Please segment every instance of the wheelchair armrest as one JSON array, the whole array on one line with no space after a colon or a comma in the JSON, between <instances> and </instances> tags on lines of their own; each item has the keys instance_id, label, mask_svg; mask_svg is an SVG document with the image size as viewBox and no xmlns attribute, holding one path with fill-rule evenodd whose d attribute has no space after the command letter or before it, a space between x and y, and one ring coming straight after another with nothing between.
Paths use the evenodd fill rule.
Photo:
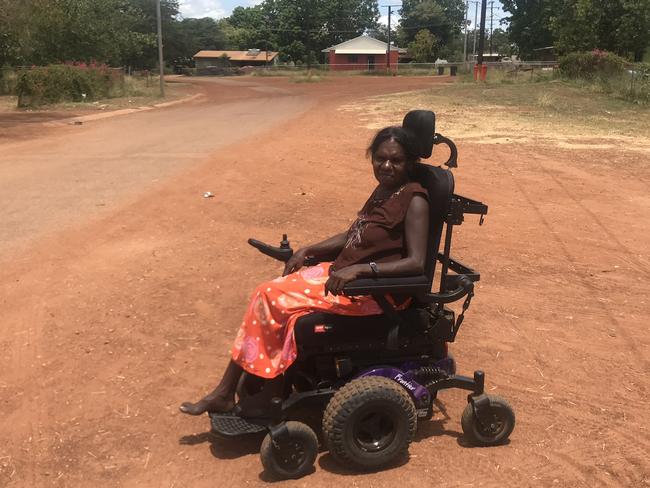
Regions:
<instances>
[{"instance_id":1,"label":"wheelchair armrest","mask_svg":"<svg viewBox=\"0 0 650 488\"><path fill-rule=\"evenodd\" d=\"M452 277L449 277L453 279L452 285L457 287L449 291L436 293L426 293L422 294L417 297L421 302L442 304L455 302L473 292L474 288L474 282L470 277L463 275L456 275Z\"/></svg>"},{"instance_id":2,"label":"wheelchair armrest","mask_svg":"<svg viewBox=\"0 0 650 488\"><path fill-rule=\"evenodd\" d=\"M400 277L371 278L357 279L346 284L342 292L348 296L383 294L387 293L413 295L427 293L431 291L431 283L426 275L418 275L420 276Z\"/></svg>"}]
</instances>

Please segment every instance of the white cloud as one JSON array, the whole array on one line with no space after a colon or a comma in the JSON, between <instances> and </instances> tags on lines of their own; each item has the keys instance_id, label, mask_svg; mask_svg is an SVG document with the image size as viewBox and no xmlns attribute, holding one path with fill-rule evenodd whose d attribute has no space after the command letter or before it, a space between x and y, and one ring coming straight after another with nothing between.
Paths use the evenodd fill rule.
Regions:
<instances>
[{"instance_id":1,"label":"white cloud","mask_svg":"<svg viewBox=\"0 0 650 488\"><path fill-rule=\"evenodd\" d=\"M181 0L179 7L181 15L185 18L201 18L205 17L220 18L227 16L228 12L223 7L220 1L210 0Z\"/></svg>"}]
</instances>

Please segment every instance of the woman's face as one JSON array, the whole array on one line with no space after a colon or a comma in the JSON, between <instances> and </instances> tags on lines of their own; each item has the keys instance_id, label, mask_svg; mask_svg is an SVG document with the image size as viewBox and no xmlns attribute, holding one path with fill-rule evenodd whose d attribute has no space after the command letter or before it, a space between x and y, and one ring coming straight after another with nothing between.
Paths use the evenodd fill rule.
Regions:
<instances>
[{"instance_id":1,"label":"woman's face","mask_svg":"<svg viewBox=\"0 0 650 488\"><path fill-rule=\"evenodd\" d=\"M372 156L372 163L375 176L381 187L387 189L395 189L400 187L408 181L408 165L406 155L402 146L392 138L383 142Z\"/></svg>"}]
</instances>

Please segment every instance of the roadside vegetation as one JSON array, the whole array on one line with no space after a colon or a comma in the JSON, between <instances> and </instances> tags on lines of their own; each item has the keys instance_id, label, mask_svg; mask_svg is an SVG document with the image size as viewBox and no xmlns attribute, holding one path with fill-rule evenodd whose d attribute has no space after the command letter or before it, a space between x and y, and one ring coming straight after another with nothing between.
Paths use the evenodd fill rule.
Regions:
<instances>
[{"instance_id":1,"label":"roadside vegetation","mask_svg":"<svg viewBox=\"0 0 650 488\"><path fill-rule=\"evenodd\" d=\"M456 139L483 144L513 144L524 143L569 148L625 149L650 155L650 111L647 106L589 89L574 80L568 80L545 73L531 81L527 78L516 81L496 77L486 83L478 83L461 78L458 83L436 86L430 90L388 96L372 97L341 108L346 111L357 111L368 128L376 129L399 121L404 112L414 107L428 107L437 113L441 122L437 130Z\"/></svg>"},{"instance_id":2,"label":"roadside vegetation","mask_svg":"<svg viewBox=\"0 0 650 488\"><path fill-rule=\"evenodd\" d=\"M464 62L463 49L476 35L476 25L465 25L466 7L464 0L403 0L399 9L399 19L391 33L380 21L380 4L375 0L262 0L251 6L234 8L230 16L222 19L181 17L181 0L160 0L167 72L223 76L246 74L248 69L231 65L227 56L214 67L198 69L193 67L193 55L200 50L242 50L253 49L277 51L282 67L252 71L255 76L288 76L297 83L322 81L330 75L355 75L360 72L328 73L324 49L365 33L385 42L390 37L399 46L408 48L407 59L415 63L400 64L397 76L437 75L439 67L433 64L440 58L453 63ZM145 91L138 79L124 76L136 72L148 72L157 68L156 17L155 1L147 0L0 0L0 94L14 94L23 108L64 102L81 103L100 99L135 96ZM646 105L650 103L650 64L642 62L650 44L650 0L575 1L563 0L502 0L503 10L508 15L501 28L491 29L485 40L485 51L526 60L561 61L555 76L589 93L600 93ZM547 80L549 75L539 70L525 71L503 62L503 71L490 70L487 83L512 83ZM393 76L377 64L376 71L359 71L370 76ZM365 70L362 61L355 67Z\"/></svg>"},{"instance_id":3,"label":"roadside vegetation","mask_svg":"<svg viewBox=\"0 0 650 488\"><path fill-rule=\"evenodd\" d=\"M159 78L146 72L126 76L120 69L110 69L104 66L52 65L47 67L16 70L5 68L0 79L0 111L12 110L17 107L21 109L41 109L45 108L68 109L90 108L111 109L150 104L160 99L159 86ZM168 96L174 97L180 95L185 85L181 83L174 83L167 87Z\"/></svg>"}]
</instances>

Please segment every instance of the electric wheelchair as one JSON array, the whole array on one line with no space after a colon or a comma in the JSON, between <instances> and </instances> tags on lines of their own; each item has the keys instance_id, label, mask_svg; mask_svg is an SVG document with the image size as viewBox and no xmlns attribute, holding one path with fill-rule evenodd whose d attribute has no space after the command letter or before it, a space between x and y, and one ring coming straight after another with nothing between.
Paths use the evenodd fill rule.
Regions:
<instances>
[{"instance_id":1,"label":"electric wheelchair","mask_svg":"<svg viewBox=\"0 0 650 488\"><path fill-rule=\"evenodd\" d=\"M440 390L454 388L469 390L468 403L460 419L465 439L476 445L488 446L505 442L515 427L515 414L505 399L484 393L484 372L475 370L473 377L457 375L455 360L448 352L448 343L454 341L474 293L474 283L480 279L479 273L450 257L453 227L463 222L465 215L478 214L481 225L488 209L484 203L454 194L454 179L450 169L457 166L457 151L453 142L435 132L435 113L416 109L405 116L402 126L417 135L421 159L430 158L434 145L445 144L451 151L445 168L417 163L416 178L428 191L430 200L429 246L425 275L412 277L360 279L347 284L343 292L349 296L372 295L383 310L383 315L353 317L314 312L299 319L294 330L299 356L284 376L284 392L282 396L268 395L263 379L243 373L237 389L238 404L232 413L210 413L212 432L221 438L267 432L261 447L261 461L266 471L276 478L299 478L312 470L318 451L317 435L308 424L294 420L306 409L322 413L322 432L325 444L334 459L354 469L366 470L379 469L405 456L418 424L432 417L434 401ZM265 254L281 261L287 261L293 252L285 234L278 248L253 239L248 242ZM397 311L385 298L386 294L414 297L408 309ZM462 300L461 313L457 315L447 305ZM433 292L435 270L439 267L439 291Z\"/></svg>"}]
</instances>

